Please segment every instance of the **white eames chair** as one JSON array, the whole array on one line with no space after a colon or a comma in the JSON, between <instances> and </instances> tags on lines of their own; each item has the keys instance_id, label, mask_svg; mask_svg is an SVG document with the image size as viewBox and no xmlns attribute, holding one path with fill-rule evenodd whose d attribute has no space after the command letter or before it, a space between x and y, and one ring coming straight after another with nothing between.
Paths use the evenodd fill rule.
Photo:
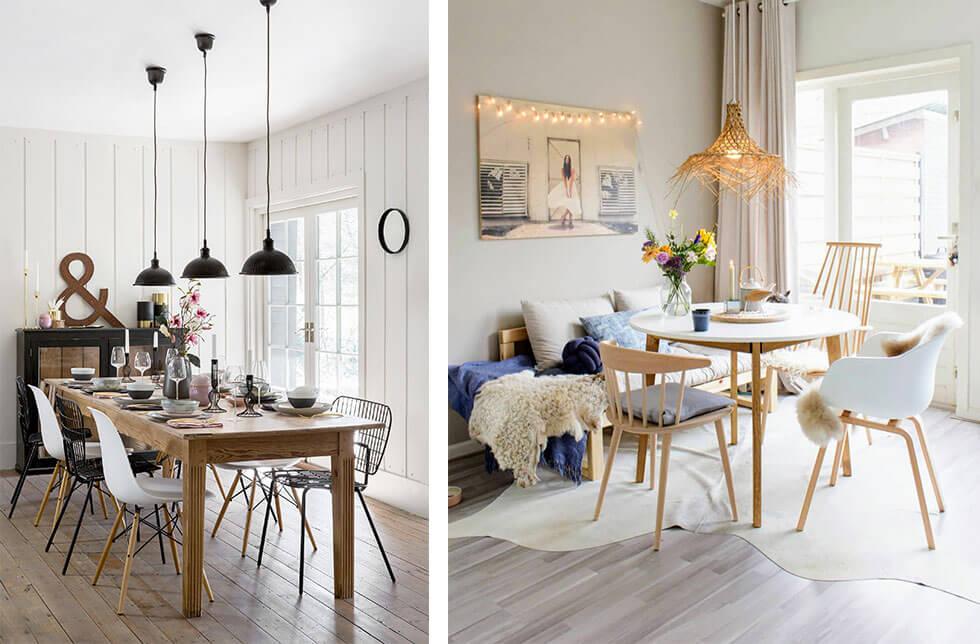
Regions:
<instances>
[{"instance_id":1,"label":"white eames chair","mask_svg":"<svg viewBox=\"0 0 980 644\"><path fill-rule=\"evenodd\" d=\"M181 502L183 498L183 484L181 480L169 478L137 478L133 472L123 442L113 422L103 413L94 409L90 409L102 442L102 463L106 484L120 505L118 512L103 549L92 584L97 584L120 525L124 520L127 505L133 506L133 519L127 528L130 532L117 609L118 615L123 613L132 562L137 550L136 546L138 529L141 523L156 533L162 529L147 522L141 515L143 508L162 508L166 520L163 529L170 540L173 561L179 575L179 563L173 529L174 523L169 514L168 504ZM210 601L215 600L204 571L203 584ZM214 495L206 491L207 498ZM153 536L145 542L152 542Z\"/></svg>"},{"instance_id":2,"label":"white eames chair","mask_svg":"<svg viewBox=\"0 0 980 644\"><path fill-rule=\"evenodd\" d=\"M856 356L839 359L830 366L819 389L820 395L829 407L841 410L840 419L844 426L844 437L837 443L830 485L835 486L849 424L902 436L907 449L921 515L929 550L936 548L921 479L916 448L910 431L898 424L907 419L913 426L934 491L939 511L944 512L945 508L938 481L927 445L920 416L929 406L933 398L936 368L942 347L950 330L945 331L898 356L887 357L881 346L884 340L901 335L893 333L880 333L869 337ZM804 529L811 501L827 447L819 448L797 526L798 532Z\"/></svg>"},{"instance_id":3,"label":"white eames chair","mask_svg":"<svg viewBox=\"0 0 980 644\"><path fill-rule=\"evenodd\" d=\"M38 526L55 483L59 483L59 490L54 514L53 523L59 515L69 483L69 474L65 462L64 444L59 422L50 401L44 392L34 385L28 385L36 404L43 445L49 456L57 461L34 521L34 527ZM85 458L97 458L101 453L99 443L86 442L85 449Z\"/></svg>"}]
</instances>

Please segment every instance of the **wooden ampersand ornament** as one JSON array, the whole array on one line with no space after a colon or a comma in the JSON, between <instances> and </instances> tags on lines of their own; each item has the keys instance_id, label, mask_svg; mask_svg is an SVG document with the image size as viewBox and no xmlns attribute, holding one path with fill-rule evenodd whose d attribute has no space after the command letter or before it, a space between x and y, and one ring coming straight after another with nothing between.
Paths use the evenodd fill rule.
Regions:
<instances>
[{"instance_id":1,"label":"wooden ampersand ornament","mask_svg":"<svg viewBox=\"0 0 980 644\"><path fill-rule=\"evenodd\" d=\"M80 252L76 252L66 255L60 262L59 271L67 286L56 299L64 301L60 307L67 326L72 327L87 326L102 318L111 326L119 328L125 327L106 307L108 301L109 293L108 288L100 288L98 298L86 289L86 285L94 275L94 262L87 254ZM69 315L66 308L68 298L77 294L92 308L92 313L84 319L76 319ZM80 278L76 278L71 271L71 264L79 260L83 266L83 273Z\"/></svg>"}]
</instances>

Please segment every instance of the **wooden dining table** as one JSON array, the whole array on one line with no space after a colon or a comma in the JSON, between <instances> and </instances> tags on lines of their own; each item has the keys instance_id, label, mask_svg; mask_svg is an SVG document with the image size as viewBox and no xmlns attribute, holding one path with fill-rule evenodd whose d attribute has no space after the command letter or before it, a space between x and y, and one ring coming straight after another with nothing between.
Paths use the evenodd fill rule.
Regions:
<instances>
[{"instance_id":1,"label":"wooden dining table","mask_svg":"<svg viewBox=\"0 0 980 644\"><path fill-rule=\"evenodd\" d=\"M113 421L120 433L181 461L181 473L183 484L183 523L182 610L185 617L200 617L202 609L202 579L204 559L204 525L206 468L210 464L252 460L330 456L333 479L332 495L333 569L335 598L351 598L354 592L354 436L356 431L383 428L383 423L355 417L300 417L265 411L257 418L241 418L232 411L215 415L222 427L178 429L150 418L143 412L125 410L111 399L100 398L77 388L69 387L70 379L48 379L44 381L52 402L57 395L76 402L87 416L90 408L103 412Z\"/></svg>"},{"instance_id":2,"label":"wooden dining table","mask_svg":"<svg viewBox=\"0 0 980 644\"><path fill-rule=\"evenodd\" d=\"M818 306L787 304L767 304L767 311L784 314L785 319L763 323L734 323L711 320L707 331L695 333L691 315L678 317L666 316L659 312L642 313L632 317L629 322L632 328L646 335L646 347L648 351L659 351L661 340L727 350L732 353L732 369L735 374L738 353L751 354L752 463L753 467L753 527L762 527L762 469L763 425L763 391L762 355L771 351L823 339L830 364L841 357L841 337L860 328L858 317L848 312ZM692 308L709 308L713 313L720 313L725 308L722 303L697 304ZM849 449L845 454L846 474L851 474ZM737 388L733 377L732 397L738 399ZM637 477L642 483L643 471L638 466ZM641 444L637 452L644 455L646 446Z\"/></svg>"}]
</instances>

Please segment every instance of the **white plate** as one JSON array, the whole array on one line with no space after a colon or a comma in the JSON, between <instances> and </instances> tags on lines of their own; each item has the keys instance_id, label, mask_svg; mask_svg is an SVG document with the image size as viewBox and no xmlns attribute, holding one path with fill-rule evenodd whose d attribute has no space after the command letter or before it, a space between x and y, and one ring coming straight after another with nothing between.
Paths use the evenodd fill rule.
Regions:
<instances>
[{"instance_id":1,"label":"white plate","mask_svg":"<svg viewBox=\"0 0 980 644\"><path fill-rule=\"evenodd\" d=\"M205 416L201 411L181 412L153 411L146 414L150 417L156 420L164 420L194 418L200 418Z\"/></svg>"},{"instance_id":2,"label":"white plate","mask_svg":"<svg viewBox=\"0 0 980 644\"><path fill-rule=\"evenodd\" d=\"M309 417L321 415L325 417L340 417L344 415L342 413L329 411L327 405L323 404L316 404L307 408L296 408L288 403L281 403L274 406L278 412L289 415Z\"/></svg>"}]
</instances>

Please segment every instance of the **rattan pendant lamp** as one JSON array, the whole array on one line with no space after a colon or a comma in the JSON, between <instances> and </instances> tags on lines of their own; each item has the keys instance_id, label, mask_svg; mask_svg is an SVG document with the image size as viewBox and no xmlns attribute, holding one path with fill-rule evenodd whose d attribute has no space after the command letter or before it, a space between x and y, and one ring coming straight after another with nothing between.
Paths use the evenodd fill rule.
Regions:
<instances>
[{"instance_id":1,"label":"rattan pendant lamp","mask_svg":"<svg viewBox=\"0 0 980 644\"><path fill-rule=\"evenodd\" d=\"M735 42L735 21L736 17L735 0L732 1L729 25L731 33L732 65L732 100L727 104L725 120L719 137L704 151L690 156L677 170L670 180L672 187L678 190L678 198L691 178L695 179L717 196L722 189L731 190L748 202L758 195L778 195L792 178L779 155L769 153L755 142L748 133L742 117L741 106L737 99L736 85Z\"/></svg>"},{"instance_id":2,"label":"rattan pendant lamp","mask_svg":"<svg viewBox=\"0 0 980 644\"><path fill-rule=\"evenodd\" d=\"M257 251L248 257L242 267L240 274L245 275L289 275L298 273L294 263L287 254L274 248L274 242L271 236L270 220L271 198L271 179L270 168L271 152L270 91L271 72L270 61L270 19L271 9L277 0L258 0L265 7L267 16L267 76L266 99L266 124L267 128L266 145L267 159L266 170L267 205L266 212L266 236L261 250Z\"/></svg>"},{"instance_id":3,"label":"rattan pendant lamp","mask_svg":"<svg viewBox=\"0 0 980 644\"><path fill-rule=\"evenodd\" d=\"M227 278L229 275L223 263L217 259L212 257L207 242L207 53L212 49L214 41L214 35L209 33L197 33L195 37L198 49L202 52L204 67L204 113L203 174L203 241L199 257L193 259L185 266L181 277L191 279L204 279Z\"/></svg>"},{"instance_id":4,"label":"rattan pendant lamp","mask_svg":"<svg viewBox=\"0 0 980 644\"><path fill-rule=\"evenodd\" d=\"M134 282L134 286L170 286L175 285L175 281L171 273L161 266L157 254L157 120L157 89L159 84L163 82L166 70L162 67L156 66L151 66L146 68L148 80L153 88L153 163L154 209L154 233L153 256L149 267L141 271Z\"/></svg>"}]
</instances>

